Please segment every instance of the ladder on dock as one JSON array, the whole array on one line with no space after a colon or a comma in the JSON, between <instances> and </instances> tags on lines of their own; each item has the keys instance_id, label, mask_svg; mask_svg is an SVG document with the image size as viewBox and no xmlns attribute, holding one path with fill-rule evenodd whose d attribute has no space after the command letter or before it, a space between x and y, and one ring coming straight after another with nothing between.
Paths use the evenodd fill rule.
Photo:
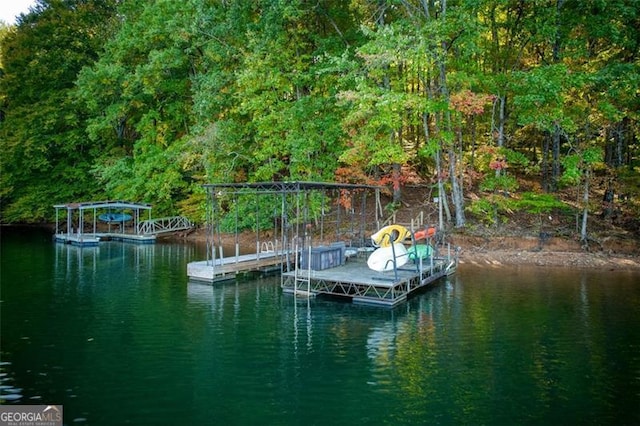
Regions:
<instances>
[{"instance_id":1,"label":"ladder on dock","mask_svg":"<svg viewBox=\"0 0 640 426\"><path fill-rule=\"evenodd\" d=\"M308 249L307 268L301 270L298 266L300 265L295 265L294 274L294 287L293 294L296 296L310 298L315 296L315 292L311 292L311 276L312 272L311 267L311 245L309 241L308 244L307 251ZM295 253L300 254L300 247L296 245Z\"/></svg>"},{"instance_id":2,"label":"ladder on dock","mask_svg":"<svg viewBox=\"0 0 640 426\"><path fill-rule=\"evenodd\" d=\"M151 219L140 222L137 226L137 233L143 235L155 235L192 229L196 225L188 219L182 216L176 216L172 217L168 217Z\"/></svg>"}]
</instances>

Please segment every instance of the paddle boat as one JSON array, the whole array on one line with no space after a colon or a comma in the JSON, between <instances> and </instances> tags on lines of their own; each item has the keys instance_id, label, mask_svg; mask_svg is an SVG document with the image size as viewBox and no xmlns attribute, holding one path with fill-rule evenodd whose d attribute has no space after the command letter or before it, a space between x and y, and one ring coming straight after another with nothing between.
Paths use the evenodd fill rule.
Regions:
<instances>
[{"instance_id":1,"label":"paddle boat","mask_svg":"<svg viewBox=\"0 0 640 426\"><path fill-rule=\"evenodd\" d=\"M133 217L129 214L123 213L103 213L105 214L100 214L98 217L101 221L109 223L120 223L130 221Z\"/></svg>"},{"instance_id":2,"label":"paddle boat","mask_svg":"<svg viewBox=\"0 0 640 426\"><path fill-rule=\"evenodd\" d=\"M391 271L406 264L409 261L415 261L428 258L433 255L433 246L426 244L415 244L416 241L429 238L436 234L436 229L432 227L412 233L405 227L401 225L393 224L384 227L371 236L372 243L376 249L372 252L367 261L368 267L374 271L383 272ZM402 243L407 240L414 243L408 248Z\"/></svg>"}]
</instances>

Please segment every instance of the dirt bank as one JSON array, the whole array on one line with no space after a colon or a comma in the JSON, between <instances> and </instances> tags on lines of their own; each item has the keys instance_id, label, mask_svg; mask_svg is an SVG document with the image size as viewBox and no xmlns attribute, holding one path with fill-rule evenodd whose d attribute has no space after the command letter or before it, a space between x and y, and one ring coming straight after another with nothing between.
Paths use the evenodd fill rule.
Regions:
<instances>
[{"instance_id":1,"label":"dirt bank","mask_svg":"<svg viewBox=\"0 0 640 426\"><path fill-rule=\"evenodd\" d=\"M640 270L640 262L638 242L610 240L605 241L594 250L588 251L582 248L579 242L563 238L552 238L542 241L538 238L530 237L498 237L488 238L453 235L452 240L454 245L461 247L460 260L461 264L488 265L492 266L509 265L526 265L546 267L565 267L598 268L610 270Z\"/></svg>"}]
</instances>

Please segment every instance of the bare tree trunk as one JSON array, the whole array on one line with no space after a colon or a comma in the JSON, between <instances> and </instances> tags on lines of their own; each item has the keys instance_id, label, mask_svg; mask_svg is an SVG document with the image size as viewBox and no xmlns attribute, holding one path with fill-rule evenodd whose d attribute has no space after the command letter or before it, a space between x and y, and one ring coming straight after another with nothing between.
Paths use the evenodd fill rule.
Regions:
<instances>
[{"instance_id":1,"label":"bare tree trunk","mask_svg":"<svg viewBox=\"0 0 640 426\"><path fill-rule=\"evenodd\" d=\"M392 168L392 174L393 196L393 202L398 204L401 200L401 187L400 183L401 171L401 166L397 163L393 163Z\"/></svg>"},{"instance_id":2,"label":"bare tree trunk","mask_svg":"<svg viewBox=\"0 0 640 426\"><path fill-rule=\"evenodd\" d=\"M588 215L589 193L589 186L590 172L588 167L585 173L585 178L583 198L583 210L582 219L581 234L580 239L583 244L587 245L587 223Z\"/></svg>"},{"instance_id":3,"label":"bare tree trunk","mask_svg":"<svg viewBox=\"0 0 640 426\"><path fill-rule=\"evenodd\" d=\"M451 216L448 205L442 177L441 150L439 147L435 154L436 170L438 193L438 231L444 231L444 213L446 213L447 218L447 222L451 222ZM428 121L428 117L426 113L422 113L423 123L423 127L425 135L425 143L429 144L430 140Z\"/></svg>"},{"instance_id":4,"label":"bare tree trunk","mask_svg":"<svg viewBox=\"0 0 640 426\"><path fill-rule=\"evenodd\" d=\"M452 188L451 189L452 197L455 209L455 219L456 217L455 226L458 227L462 227L465 225L466 219L464 212L464 200L462 194L462 189L460 186L459 180L457 176L456 167L457 162L455 150L452 146L448 151L449 163L449 170Z\"/></svg>"},{"instance_id":5,"label":"bare tree trunk","mask_svg":"<svg viewBox=\"0 0 640 426\"><path fill-rule=\"evenodd\" d=\"M497 146L498 148L502 148L504 145L504 135L505 117L505 113L506 95L502 94L499 98L499 118L498 123ZM497 168L495 171L495 175L496 177L500 176L502 172L502 168Z\"/></svg>"},{"instance_id":6,"label":"bare tree trunk","mask_svg":"<svg viewBox=\"0 0 640 426\"><path fill-rule=\"evenodd\" d=\"M392 175L393 197L393 202L396 203L400 202L401 198L401 188L400 183L401 165L397 163L392 163ZM387 6L384 0L379 0L378 3L379 8L378 11L377 23L378 27L383 27L385 23L384 17L385 15ZM390 85L389 68L387 67L383 80L383 88L386 90L390 90ZM395 138L395 133L392 129L389 136L392 143ZM400 137L397 143L401 143L402 138ZM401 135L401 129L398 133Z\"/></svg>"},{"instance_id":7,"label":"bare tree trunk","mask_svg":"<svg viewBox=\"0 0 640 426\"><path fill-rule=\"evenodd\" d=\"M551 179L551 191L555 192L558 188L558 184L560 176L560 153L561 127L559 123L555 122L553 127L552 150ZM559 63L561 59L561 52L563 39L560 29L562 24L561 19L561 11L564 4L564 0L557 0L556 5L556 23L555 36L553 44L552 57L554 63Z\"/></svg>"},{"instance_id":8,"label":"bare tree trunk","mask_svg":"<svg viewBox=\"0 0 640 426\"><path fill-rule=\"evenodd\" d=\"M542 142L542 162L541 169L542 187L545 192L550 192L549 173L549 143L550 135L546 135L546 136Z\"/></svg>"},{"instance_id":9,"label":"bare tree trunk","mask_svg":"<svg viewBox=\"0 0 640 426\"><path fill-rule=\"evenodd\" d=\"M550 188L552 192L557 191L560 174L560 151L561 129L558 123L554 124L554 129L552 141L552 153L551 176L551 186Z\"/></svg>"},{"instance_id":10,"label":"bare tree trunk","mask_svg":"<svg viewBox=\"0 0 640 426\"><path fill-rule=\"evenodd\" d=\"M451 183L452 199L454 206L456 220L455 227L464 227L466 220L464 210L464 200L461 186L458 179L457 166L458 160L455 151L455 144L448 147L449 167L449 171ZM447 82L447 72L445 62L443 55L438 55L436 60L438 65L440 86L440 90L444 99L449 102L449 94ZM445 112L445 125L447 130L451 133L452 127L451 116L450 112ZM441 15L440 19L446 20L447 4L446 0L441 0ZM444 53L447 49L446 42L443 42L441 47Z\"/></svg>"},{"instance_id":11,"label":"bare tree trunk","mask_svg":"<svg viewBox=\"0 0 640 426\"><path fill-rule=\"evenodd\" d=\"M506 94L499 95L499 113L498 124L497 145L500 149L504 146L505 134L505 121L506 113L505 115L506 105Z\"/></svg>"}]
</instances>

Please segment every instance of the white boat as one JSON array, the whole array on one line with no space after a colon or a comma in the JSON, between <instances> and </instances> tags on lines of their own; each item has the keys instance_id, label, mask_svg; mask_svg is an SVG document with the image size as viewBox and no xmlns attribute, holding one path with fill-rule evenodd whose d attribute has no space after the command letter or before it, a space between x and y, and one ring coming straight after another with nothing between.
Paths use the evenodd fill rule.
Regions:
<instances>
[{"instance_id":1,"label":"white boat","mask_svg":"<svg viewBox=\"0 0 640 426\"><path fill-rule=\"evenodd\" d=\"M369 257L367 261L368 267L374 271L383 272L391 271L406 264L409 259L406 247L402 244L396 243L385 247L381 247L375 250Z\"/></svg>"}]
</instances>

